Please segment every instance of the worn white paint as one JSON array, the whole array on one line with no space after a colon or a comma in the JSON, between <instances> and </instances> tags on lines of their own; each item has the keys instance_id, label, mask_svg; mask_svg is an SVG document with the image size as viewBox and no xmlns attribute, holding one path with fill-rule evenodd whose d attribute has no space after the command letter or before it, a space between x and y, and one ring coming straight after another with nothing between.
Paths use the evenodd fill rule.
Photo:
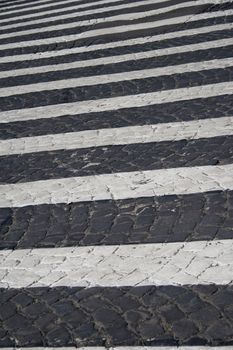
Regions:
<instances>
[{"instance_id":1,"label":"worn white paint","mask_svg":"<svg viewBox=\"0 0 233 350\"><path fill-rule=\"evenodd\" d=\"M93 100L89 100L81 102L69 103L22 109L0 112L0 123L5 123L17 121L30 120L49 118L53 118L66 115L78 115L84 113L99 112L115 110L126 108L138 107L157 104L202 98L225 95L229 95L233 94L233 82L225 82L223 83L205 85L189 88L184 88L161 91L150 93L117 97L105 99Z\"/></svg>"},{"instance_id":2,"label":"worn white paint","mask_svg":"<svg viewBox=\"0 0 233 350\"><path fill-rule=\"evenodd\" d=\"M95 5L103 5L116 2L116 0L101 0L99 1L94 1L90 3L86 4L83 4L67 7L67 10L74 10L82 8L87 8L91 7ZM38 8L33 7L36 11L35 10L35 14L21 14L21 12L25 12L23 10L19 11L19 10L8 11L8 14L12 13L11 20L15 17L16 18L21 20L31 18L38 17ZM61 12L61 8L57 9L49 10L47 9L48 5L47 4L42 7L40 5L39 14L44 16L46 15L50 15L54 14L59 13ZM159 3L166 2L169 0L154 0L154 3ZM66 1L61 1L60 4L62 3L66 5L71 2L73 2L73 0L70 0ZM9 18L7 19L0 20L0 24L9 22ZM128 8L129 7L127 6L131 4L124 4L124 8ZM107 11L108 7L109 6L103 6L102 11L106 8ZM210 4L213 1L219 1L217 0L210 0ZM3 13L6 14L7 12Z\"/></svg>"},{"instance_id":3,"label":"worn white paint","mask_svg":"<svg viewBox=\"0 0 233 350\"><path fill-rule=\"evenodd\" d=\"M46 15L52 13L61 12L61 8L48 11L50 7L58 5L62 5L66 6L70 3L74 2L74 0L64 0L62 1L57 1L53 4L39 4L30 8L24 9L26 8L18 9L10 9L5 12L4 10L4 15L7 14L9 15L12 14L14 15L12 17L20 18L21 19L30 18L30 15L32 16L31 17L38 16L38 12L41 15ZM90 6L101 4L99 5L105 4L103 5L113 2L117 1L115 0L110 0L109 2L105 0L100 0L102 1L94 1L90 3L77 5L81 8L85 8L92 7ZM28 10L35 10L35 16L32 12L32 14L26 15L22 14ZM75 0L78 3L83 1L81 0ZM72 9L72 7L67 7L67 9ZM161 2L164 1L168 1L166 0L161 0Z\"/></svg>"},{"instance_id":4,"label":"worn white paint","mask_svg":"<svg viewBox=\"0 0 233 350\"><path fill-rule=\"evenodd\" d=\"M105 44L94 44L90 46L82 46L68 49L64 49L57 51L40 52L36 53L28 54L14 55L10 56L0 57L0 63L13 62L27 61L53 57L56 53L56 57L86 52L90 52L103 49L113 48L127 46L142 45L146 43L149 43L167 39L178 38L195 35L209 33L216 31L229 30L233 28L233 23L227 23L223 24L203 27L181 31L151 36L142 37L107 43ZM219 32L219 36L221 35Z\"/></svg>"},{"instance_id":5,"label":"worn white paint","mask_svg":"<svg viewBox=\"0 0 233 350\"><path fill-rule=\"evenodd\" d=\"M20 37L23 35L27 35L41 33L49 33L50 31L61 30L76 28L83 26L95 25L99 23L106 23L116 21L126 20L128 21L152 16L162 14L179 9L182 9L204 4L210 4L214 2L213 0L197 0L193 1L188 1L188 2L176 5L168 6L164 8L154 10L138 12L131 12L124 14L116 15L107 17L103 15L103 18L92 18L85 20L77 21L73 23L69 23L53 25L52 23L48 26L31 29L27 29L23 31L17 32L17 28L15 32L0 34L0 39L15 37ZM155 2L152 0L148 0L141 3L141 5L145 5L143 3L153 4ZM83 15L92 14L91 10L80 13ZM67 18L77 17L77 13L74 13ZM103 8L100 8L97 13L103 13ZM119 5L113 8L118 10ZM131 5L132 8L132 5L136 6L134 2ZM62 20L64 18L61 16Z\"/></svg>"},{"instance_id":6,"label":"worn white paint","mask_svg":"<svg viewBox=\"0 0 233 350\"><path fill-rule=\"evenodd\" d=\"M0 97L5 97L15 95L19 95L34 92L48 91L69 88L73 88L85 86L90 86L104 84L127 81L137 79L142 79L176 74L180 74L188 72L195 72L208 70L215 69L222 69L233 66L233 58L229 57L231 58L217 59L207 61L195 62L178 65L168 66L156 68L139 70L117 73L84 77L67 79L51 81L40 83L31 84L9 87L4 87L0 88Z\"/></svg>"},{"instance_id":7,"label":"worn white paint","mask_svg":"<svg viewBox=\"0 0 233 350\"><path fill-rule=\"evenodd\" d=\"M208 138L229 135L233 135L233 117L223 117L221 118L209 119L159 124L105 129L91 130L87 130L83 131L57 134L51 134L40 136L28 137L4 140L0 140L0 156L6 155L30 153L35 152L75 149L112 145L125 145L129 144L168 141L175 141L185 139L191 139Z\"/></svg>"},{"instance_id":8,"label":"worn white paint","mask_svg":"<svg viewBox=\"0 0 233 350\"><path fill-rule=\"evenodd\" d=\"M14 2L12 2L0 3L1 7L1 11L3 14L3 11L8 10L20 9L25 6L35 4L35 2L36 1L28 2L25 3L21 0L14 0ZM38 0L36 3L37 4L41 4L49 2L51 0ZM61 2L64 3L64 1ZM30 7L29 8L30 10Z\"/></svg>"},{"instance_id":9,"label":"worn white paint","mask_svg":"<svg viewBox=\"0 0 233 350\"><path fill-rule=\"evenodd\" d=\"M179 194L186 194L203 192L221 190L233 190L233 164L218 166L202 166L164 169L144 171L127 172L78 177L45 180L21 183L0 185L0 207L21 207L29 205L34 205L50 203L65 203L80 202L96 200L120 199L146 197Z\"/></svg>"},{"instance_id":10,"label":"worn white paint","mask_svg":"<svg viewBox=\"0 0 233 350\"><path fill-rule=\"evenodd\" d=\"M165 49L161 49L148 51L144 51L121 55L105 57L94 59L77 61L65 63L56 64L44 66L34 67L4 71L0 71L0 78L13 77L23 75L28 75L65 70L70 69L90 67L101 65L114 64L129 61L137 61L135 60L154 58L176 54L185 53L192 51L192 52L200 50L207 50L215 48L224 48L228 46L233 45L233 37L228 39L212 40L213 41L203 42L196 44L180 46L170 47Z\"/></svg>"},{"instance_id":11,"label":"worn white paint","mask_svg":"<svg viewBox=\"0 0 233 350\"><path fill-rule=\"evenodd\" d=\"M75 40L83 39L105 35L110 33L114 34L146 29L151 29L157 27L169 25L179 24L188 21L190 22L207 19L233 15L233 10L228 10L224 11L220 11L189 15L151 22L110 27L98 29L94 29L80 33L76 34L65 35L53 37L42 39L37 39L26 41L22 41L4 44L0 44L0 50L11 49L21 47L28 47L36 45L47 45L59 42L60 43Z\"/></svg>"},{"instance_id":12,"label":"worn white paint","mask_svg":"<svg viewBox=\"0 0 233 350\"><path fill-rule=\"evenodd\" d=\"M0 251L0 272L1 278L0 287L9 288L17 288L45 286L81 286L85 287L106 286L178 285L191 284L233 284L233 239L224 240L191 242L145 244L129 245L98 246L58 248L11 250Z\"/></svg>"}]
</instances>

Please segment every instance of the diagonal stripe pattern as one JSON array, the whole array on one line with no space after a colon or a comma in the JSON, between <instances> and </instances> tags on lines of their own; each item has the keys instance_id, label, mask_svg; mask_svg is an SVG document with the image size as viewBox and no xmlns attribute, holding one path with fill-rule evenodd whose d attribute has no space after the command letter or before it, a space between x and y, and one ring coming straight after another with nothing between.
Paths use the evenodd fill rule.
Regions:
<instances>
[{"instance_id":1,"label":"diagonal stripe pattern","mask_svg":"<svg viewBox=\"0 0 233 350\"><path fill-rule=\"evenodd\" d=\"M211 350L231 350L233 338L233 133L233 0L66 0L1 0L0 8L0 348L5 349L36 349L129 350Z\"/></svg>"}]
</instances>

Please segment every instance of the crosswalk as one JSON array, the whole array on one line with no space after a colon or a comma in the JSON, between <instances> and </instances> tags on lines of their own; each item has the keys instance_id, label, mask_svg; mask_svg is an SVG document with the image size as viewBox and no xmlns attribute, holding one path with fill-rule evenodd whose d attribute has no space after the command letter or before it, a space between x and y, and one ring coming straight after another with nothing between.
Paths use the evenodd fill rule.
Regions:
<instances>
[{"instance_id":1,"label":"crosswalk","mask_svg":"<svg viewBox=\"0 0 233 350\"><path fill-rule=\"evenodd\" d=\"M0 348L5 349L22 349L47 350L55 348L93 350L166 350L233 349L233 97L233 0L1 0L0 5Z\"/></svg>"}]
</instances>

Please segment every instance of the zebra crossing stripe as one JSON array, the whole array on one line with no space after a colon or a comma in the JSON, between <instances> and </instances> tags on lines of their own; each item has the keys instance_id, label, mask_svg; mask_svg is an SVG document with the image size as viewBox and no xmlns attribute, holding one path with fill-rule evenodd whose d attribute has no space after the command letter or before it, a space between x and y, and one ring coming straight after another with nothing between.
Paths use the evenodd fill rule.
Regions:
<instances>
[{"instance_id":1,"label":"zebra crossing stripe","mask_svg":"<svg viewBox=\"0 0 233 350\"><path fill-rule=\"evenodd\" d=\"M225 117L230 117L233 115L232 96L227 94L212 97L192 99L178 101L159 104L149 104L145 106L137 107L132 107L105 111L71 115L67 114L56 118L52 118L18 121L6 123L0 123L0 140L4 140L16 138L24 138L36 136L40 136L50 134L64 134L72 132L78 132L88 130L93 130L139 126L168 123L172 123L207 119L209 118L214 119Z\"/></svg>"},{"instance_id":2,"label":"zebra crossing stripe","mask_svg":"<svg viewBox=\"0 0 233 350\"><path fill-rule=\"evenodd\" d=\"M1 299L11 301L1 305L2 313L7 309L12 316L1 323L5 332L4 343L13 346L16 339L21 345L20 349L30 346L42 346L46 343L51 347L46 349L65 348L86 350L96 350L111 349L126 350L130 349L143 350L157 349L164 350L177 350L177 344L186 346L178 347L184 350L221 349L229 349L233 347L209 347L205 344L215 344L221 341L221 345L229 345L232 330L229 318L231 309L227 300L232 297L232 285L192 285L178 286L168 285L163 286L121 287L96 287L92 288L74 287L61 287L51 288L45 287L17 289L1 289ZM203 330L200 336L196 337L199 327ZM186 345L188 339L188 344L196 344L191 347ZM142 342L147 345L136 346ZM210 318L215 316L214 323ZM28 337L29 329L32 335ZM103 347L95 347L99 344ZM71 337L75 333L75 338Z\"/></svg>"},{"instance_id":3,"label":"zebra crossing stripe","mask_svg":"<svg viewBox=\"0 0 233 350\"><path fill-rule=\"evenodd\" d=\"M113 74L108 74L95 76L75 78L60 80L56 81L56 88L54 85L54 81L33 84L21 85L19 90L18 86L0 88L0 97L5 97L13 95L20 95L33 92L55 90L67 88L72 88L82 86L90 86L102 84L106 84L115 82L126 81L137 79L144 79L152 77L164 76L168 75L177 74L181 74L187 72L195 72L208 70L215 69L222 69L233 66L233 58L228 58L197 62L172 66L168 66L159 68L138 70Z\"/></svg>"},{"instance_id":4,"label":"zebra crossing stripe","mask_svg":"<svg viewBox=\"0 0 233 350\"><path fill-rule=\"evenodd\" d=\"M28 18L30 19L34 17L38 17L39 14L43 16L59 13L61 12L61 8L56 9L48 9L48 5L44 5L43 8L41 7L39 12L35 12L39 10L34 8L31 9L36 11L34 12L36 13L24 14L25 10L17 11L19 10L14 10L6 12L1 16L0 14L0 24L7 22L7 21L15 19L16 20L23 20ZM100 7L103 9L108 8L108 4L115 3L116 3L116 0L108 0L110 1L103 0L95 1L88 3L84 3L79 5L73 6L67 6L69 3L73 3L75 1L71 0L66 1L66 9L68 9L73 10L78 8L81 9L85 9L94 6L105 5ZM165 3L169 0L154 0L154 3L162 4L164 1ZM126 1L118 1L120 2L119 6L123 2L126 8L130 2ZM8 15L8 18L4 18L5 15ZM78 3L76 0L75 2Z\"/></svg>"},{"instance_id":5,"label":"zebra crossing stripe","mask_svg":"<svg viewBox=\"0 0 233 350\"><path fill-rule=\"evenodd\" d=\"M233 249L233 239L221 240L192 242L125 245L53 248L51 257L51 249L29 249L0 251L0 261L1 287L12 288L43 287L75 286L84 287L114 287L133 286L190 285L207 284L232 285L233 265L232 259Z\"/></svg>"},{"instance_id":6,"label":"zebra crossing stripe","mask_svg":"<svg viewBox=\"0 0 233 350\"><path fill-rule=\"evenodd\" d=\"M0 209L0 217L5 229L0 233L0 249L21 249L66 247L77 246L95 246L159 243L223 240L233 239L231 220L231 203L233 203L233 191L221 191L217 191L180 195L175 195L144 197L120 200L109 200L82 202L64 204L51 204L31 205L23 207L4 208Z\"/></svg>"},{"instance_id":7,"label":"zebra crossing stripe","mask_svg":"<svg viewBox=\"0 0 233 350\"><path fill-rule=\"evenodd\" d=\"M156 169L163 169L183 167L231 164L233 159L233 136L229 136L191 140L169 141L146 143L140 143L124 145L112 145L101 147L70 150L63 150L48 152L31 153L19 155L4 156L0 158L1 166L3 170L0 171L0 183L3 184L54 179L84 176L91 176L105 174L118 174L123 172L140 171L152 171ZM17 169L17 173L14 173L14 169Z\"/></svg>"},{"instance_id":8,"label":"zebra crossing stripe","mask_svg":"<svg viewBox=\"0 0 233 350\"><path fill-rule=\"evenodd\" d=\"M14 3L8 2L9 1L4 2L0 2L1 11L11 9L12 7L15 8L19 8L32 5L45 3L49 3L52 1L50 0L41 0L34 2L36 1L31 2L23 0L15 0Z\"/></svg>"},{"instance_id":9,"label":"zebra crossing stripe","mask_svg":"<svg viewBox=\"0 0 233 350\"><path fill-rule=\"evenodd\" d=\"M232 178L233 164L226 165L186 167L128 172L87 176L52 179L21 183L0 185L0 191L1 195L0 202L0 207L20 207L30 205L64 203L81 202L95 200L101 200L135 198L144 197L198 193L212 191L233 189Z\"/></svg>"},{"instance_id":10,"label":"zebra crossing stripe","mask_svg":"<svg viewBox=\"0 0 233 350\"><path fill-rule=\"evenodd\" d=\"M57 0L56 2L49 0L39 0L31 2L32 1L26 1L14 0L14 3L6 3L5 7L1 2L0 4L2 13L9 12L9 11L26 10L26 11L29 10L33 9L35 6L37 9L38 5L40 8L42 4L44 6L61 5L65 5L71 3L69 2L74 2L74 0L60 1ZM82 2L82 0L75 0L76 3ZM13 6L13 10L12 8Z\"/></svg>"},{"instance_id":11,"label":"zebra crossing stripe","mask_svg":"<svg viewBox=\"0 0 233 350\"><path fill-rule=\"evenodd\" d=\"M92 15L92 18L98 18L101 14L105 14L107 18L111 15L125 13L129 11L142 12L145 8L152 9L163 9L167 6L180 3L181 4L186 2L188 0L169 0L165 3L155 3L150 0L143 0L139 1L136 1L132 3L127 3L127 6L121 3L117 5L109 6L105 9L101 9L98 7L95 9L80 11L76 11L76 6L70 7L67 11L63 11L62 14L55 14L51 18L46 16L42 18L32 20L28 19L23 25L21 22L17 23L5 24L3 22L1 33L11 29L10 32L14 31L14 29L19 28L22 30L29 29L38 25L39 24L48 25L55 24L55 22L59 22L63 21L68 22L72 22L73 19L80 20L87 17L85 15Z\"/></svg>"},{"instance_id":12,"label":"zebra crossing stripe","mask_svg":"<svg viewBox=\"0 0 233 350\"><path fill-rule=\"evenodd\" d=\"M231 38L233 11L227 0L199 0L195 2L155 0L150 8L137 10L132 0L93 0L15 1L16 7L7 4L0 15L0 23L6 24L0 32L1 69L0 110L0 317L1 324L0 346L33 350L67 349L94 350L175 350L178 346L182 350L224 350L232 348L233 248L232 214L233 194L233 98ZM77 11L90 17L75 25L64 20L77 16L68 12ZM48 23L58 16L64 24L53 25ZM3 31L15 27L22 31L14 34ZM109 12L112 8L125 10L115 15ZM36 23L47 26L37 30L32 26ZM151 4L152 0L142 0L139 5ZM67 49L73 43L81 46ZM26 30L26 22L33 25Z\"/></svg>"},{"instance_id":13,"label":"zebra crossing stripe","mask_svg":"<svg viewBox=\"0 0 233 350\"><path fill-rule=\"evenodd\" d=\"M173 55L177 53L187 53L191 51L206 50L210 50L216 48L224 48L233 45L233 38L228 38L230 39L212 40L207 42L203 42L196 44L187 45L155 50L147 51L144 52L142 51L129 54L114 56L110 56L94 59L77 61L66 63L62 63L54 65L53 64L44 66L26 68L24 69L18 69L0 72L0 78L15 77L15 76L36 74L50 72L55 72L61 70L80 68L91 67L101 65L113 64L125 62L132 60L136 61L142 59L157 58L157 57Z\"/></svg>"},{"instance_id":14,"label":"zebra crossing stripe","mask_svg":"<svg viewBox=\"0 0 233 350\"><path fill-rule=\"evenodd\" d=\"M1 51L9 49L18 48L20 44L21 48L25 47L29 47L35 45L51 44L56 42L56 44L59 39L59 42L65 42L69 40L74 40L92 38L111 33L115 34L139 30L155 28L183 23L187 21L189 22L193 22L206 19L215 18L223 16L229 16L233 15L233 10L228 10L224 11L220 11L182 16L153 22L149 22L136 24L109 27L101 29L95 29L83 32L79 34L75 34L65 35L53 37L42 39L36 39L32 40L8 43L4 44L0 44L0 49Z\"/></svg>"},{"instance_id":15,"label":"zebra crossing stripe","mask_svg":"<svg viewBox=\"0 0 233 350\"><path fill-rule=\"evenodd\" d=\"M204 85L195 87L175 89L135 95L123 96L118 97L70 103L37 107L5 111L0 113L0 123L7 123L17 121L30 120L44 118L54 118L66 115L76 115L86 113L98 112L116 110L135 107L145 106L153 104L161 104L194 99L233 94L233 82L225 82L223 83Z\"/></svg>"},{"instance_id":16,"label":"zebra crossing stripe","mask_svg":"<svg viewBox=\"0 0 233 350\"><path fill-rule=\"evenodd\" d=\"M162 13L166 13L170 11L185 7L193 6L195 3L195 1L185 1L178 4L173 5L152 10L148 12L144 11L139 11L137 7L149 5L154 5L154 2L151 0L144 0L127 4L127 7L125 4L119 5L114 5L107 8L107 12L105 17L101 18L96 18L92 17L88 20L82 20L82 16L93 15L101 13L105 14L103 8L99 8L90 10L82 11L81 14L76 12L69 14L65 15L61 15L55 16L51 18L51 24L46 26L35 29L29 29L20 32L24 35L40 32L46 32L50 30L59 30L59 25L53 25L53 21L69 19L76 18L78 22L74 25L70 23L65 24L65 26L60 28L70 28L84 25L102 23L100 22L119 20L124 19L128 20L132 19L133 20L139 18L141 12L142 18L145 17L147 12L147 16L150 16ZM131 9L135 12L129 12L125 14L120 15L116 15L110 16L109 12L114 10L116 11L122 9ZM35 25L36 24L48 23L48 18L38 20L30 21L26 23L27 26L31 24ZM22 27L22 23L6 25L3 26L3 30ZM4 34L5 35L0 34L0 38L7 37L7 35L13 36L17 36L17 28L16 33L12 32ZM202 4L203 0L197 0L200 1L196 4ZM205 0L209 3L216 0ZM71 8L75 11L77 7L75 6ZM23 23L23 28L25 25Z\"/></svg>"},{"instance_id":17,"label":"zebra crossing stripe","mask_svg":"<svg viewBox=\"0 0 233 350\"><path fill-rule=\"evenodd\" d=\"M56 9L57 4L58 5L66 5L66 8L69 8L69 4L74 2L74 0L67 0L66 2L62 1L59 1L54 4L41 4L31 7L33 8L19 9L12 9L3 12L3 16L13 14L12 18L13 17L19 18L21 19L24 14L24 12L30 11L30 10L35 12L38 17L38 13L43 15L47 14L47 10L48 12L50 8L56 6L54 10L57 12L61 12L62 8L60 8ZM91 1L91 2L87 4L85 2L84 5L82 0L76 0L75 3L77 3L78 5L81 1L81 5L80 8L84 8L93 6L94 5L98 5L107 4L106 0L95 1ZM159 2L166 1L168 0L159 0ZM109 1L112 2L116 2L116 0L115 1L111 0ZM33 18L33 14L32 12L32 16ZM53 11L53 9L50 10Z\"/></svg>"},{"instance_id":18,"label":"zebra crossing stripe","mask_svg":"<svg viewBox=\"0 0 233 350\"><path fill-rule=\"evenodd\" d=\"M104 49L128 46L132 46L132 51L134 45L138 45L158 41L164 40L168 39L179 38L201 34L212 33L210 32L218 31L229 30L233 28L233 24L229 23L225 23L227 24L222 24L191 29L188 29L184 31L174 32L163 34L142 37L120 41L113 42L102 44L94 44L90 46L81 46L77 48L63 49L55 52L57 57L66 55L71 54L79 53L88 52ZM45 58L49 58L54 57L54 51L46 51L44 52L29 54L14 55L10 56L0 57L0 63L17 62L23 61L38 60Z\"/></svg>"},{"instance_id":19,"label":"zebra crossing stripe","mask_svg":"<svg viewBox=\"0 0 233 350\"><path fill-rule=\"evenodd\" d=\"M45 33L49 35L49 31L62 30L76 28L84 26L95 25L99 23L104 23L116 21L121 21L125 20L129 21L161 14L168 13L175 10L182 9L187 9L192 7L195 5L196 10L196 6L205 4L210 5L216 2L213 0L199 0L197 1L189 1L176 5L168 6L164 8L154 10L138 12L130 12L126 14L116 15L108 17L105 16L101 18L95 19L97 18L91 18L87 20L82 20L78 22L72 23L60 24L48 26L40 28L30 29L14 33L8 33L0 34L0 40L5 38L9 39L10 38L22 37L20 36L41 33ZM175 14L174 12L174 17L176 17ZM102 8L100 12L104 10L102 10Z\"/></svg>"},{"instance_id":20,"label":"zebra crossing stripe","mask_svg":"<svg viewBox=\"0 0 233 350\"><path fill-rule=\"evenodd\" d=\"M221 117L219 118L170 123L166 123L150 125L105 129L91 130L58 134L50 134L46 135L5 140L0 140L0 156L6 155L19 154L48 151L76 149L113 145L127 145L131 144L168 141L174 141L188 139L210 138L228 135L233 135L233 117Z\"/></svg>"}]
</instances>

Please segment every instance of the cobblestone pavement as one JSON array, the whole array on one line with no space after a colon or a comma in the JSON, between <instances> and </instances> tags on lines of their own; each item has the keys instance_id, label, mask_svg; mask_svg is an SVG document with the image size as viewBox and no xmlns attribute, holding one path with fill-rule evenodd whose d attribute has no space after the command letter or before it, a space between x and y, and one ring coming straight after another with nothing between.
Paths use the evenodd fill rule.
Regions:
<instances>
[{"instance_id":1,"label":"cobblestone pavement","mask_svg":"<svg viewBox=\"0 0 233 350\"><path fill-rule=\"evenodd\" d=\"M0 349L50 350L57 348L69 350L176 350L233 350L233 78L233 0L0 0Z\"/></svg>"}]
</instances>

